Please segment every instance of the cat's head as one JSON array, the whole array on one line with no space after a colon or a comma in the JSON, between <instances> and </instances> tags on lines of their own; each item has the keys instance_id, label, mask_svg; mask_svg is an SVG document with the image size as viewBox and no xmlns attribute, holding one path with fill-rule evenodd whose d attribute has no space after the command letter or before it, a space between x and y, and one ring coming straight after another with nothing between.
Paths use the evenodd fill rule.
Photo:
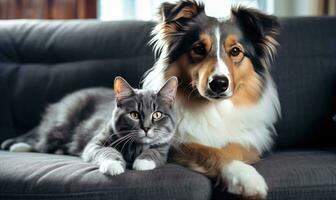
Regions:
<instances>
[{"instance_id":1,"label":"cat's head","mask_svg":"<svg viewBox=\"0 0 336 200\"><path fill-rule=\"evenodd\" d=\"M177 78L175 77L170 78L159 91L134 89L121 77L116 77L114 84L116 107L114 111L112 120L114 132L119 137L131 138L135 143L146 144L160 144L169 142L173 137L176 127L176 118L174 108L175 97L178 84Z\"/></svg>"}]
</instances>

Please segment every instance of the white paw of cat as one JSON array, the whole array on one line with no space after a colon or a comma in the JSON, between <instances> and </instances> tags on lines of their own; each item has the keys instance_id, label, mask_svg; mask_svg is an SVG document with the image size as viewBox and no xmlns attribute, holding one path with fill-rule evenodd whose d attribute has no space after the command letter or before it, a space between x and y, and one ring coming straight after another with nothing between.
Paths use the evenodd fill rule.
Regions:
<instances>
[{"instance_id":1,"label":"white paw of cat","mask_svg":"<svg viewBox=\"0 0 336 200\"><path fill-rule=\"evenodd\" d=\"M124 172L125 171L125 167L123 165L121 161L113 160L105 160L107 161L103 161L100 163L99 170L100 172L105 174L108 175L112 175L112 176L120 174Z\"/></svg>"},{"instance_id":2,"label":"white paw of cat","mask_svg":"<svg viewBox=\"0 0 336 200\"><path fill-rule=\"evenodd\" d=\"M227 191L234 194L249 198L256 199L265 199L267 195L268 188L266 183L264 179L256 170L253 166L244 163L240 161L234 161L229 164L223 167L222 172L222 177L224 182L227 186Z\"/></svg>"},{"instance_id":3,"label":"white paw of cat","mask_svg":"<svg viewBox=\"0 0 336 200\"><path fill-rule=\"evenodd\" d=\"M10 147L9 151L14 152L28 152L32 151L32 146L26 143L21 142L19 143L14 144Z\"/></svg>"},{"instance_id":4,"label":"white paw of cat","mask_svg":"<svg viewBox=\"0 0 336 200\"><path fill-rule=\"evenodd\" d=\"M150 160L142 159L136 159L133 164L133 169L136 170L142 171L147 170L151 170L155 168L156 166L155 162Z\"/></svg>"}]
</instances>

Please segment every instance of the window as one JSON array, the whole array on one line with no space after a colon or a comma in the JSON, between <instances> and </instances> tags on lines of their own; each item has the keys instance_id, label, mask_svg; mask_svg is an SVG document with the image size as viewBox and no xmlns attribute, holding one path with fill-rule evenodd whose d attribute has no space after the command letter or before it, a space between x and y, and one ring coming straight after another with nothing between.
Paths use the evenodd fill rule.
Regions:
<instances>
[{"instance_id":1,"label":"window","mask_svg":"<svg viewBox=\"0 0 336 200\"><path fill-rule=\"evenodd\" d=\"M161 3L168 0L99 0L98 5L98 18L103 21L110 20L130 20L134 19L141 20L151 20L155 19L158 8ZM232 5L238 4L260 9L268 13L273 13L273 5L274 0L202 0L205 4L207 14L212 16L221 17L227 16L229 14L231 6ZM218 9L220 7L223 9Z\"/></svg>"}]
</instances>

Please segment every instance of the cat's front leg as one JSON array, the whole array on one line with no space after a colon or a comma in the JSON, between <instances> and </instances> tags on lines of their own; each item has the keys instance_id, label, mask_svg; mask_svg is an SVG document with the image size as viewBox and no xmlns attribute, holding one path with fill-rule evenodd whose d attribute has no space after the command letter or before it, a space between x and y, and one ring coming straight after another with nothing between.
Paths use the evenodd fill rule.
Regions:
<instances>
[{"instance_id":1,"label":"cat's front leg","mask_svg":"<svg viewBox=\"0 0 336 200\"><path fill-rule=\"evenodd\" d=\"M83 152L82 155L83 160L90 163L97 164L99 167L99 171L105 174L110 175L117 175L122 173L125 172L126 167L126 163L122 155L117 149L110 147L105 147L102 142L103 140L104 142L104 134L100 134L94 138L88 143Z\"/></svg>"},{"instance_id":2,"label":"cat's front leg","mask_svg":"<svg viewBox=\"0 0 336 200\"><path fill-rule=\"evenodd\" d=\"M112 176L120 174L125 172L125 166L126 166L124 162L117 160L109 159L107 160L101 161L99 165L99 171L107 175L112 175Z\"/></svg>"},{"instance_id":3,"label":"cat's front leg","mask_svg":"<svg viewBox=\"0 0 336 200\"><path fill-rule=\"evenodd\" d=\"M133 169L136 170L142 171L147 170L151 170L156 168L166 163L169 149L169 145L167 144L163 144L165 145L162 145L150 148L141 153L135 160L133 164Z\"/></svg>"},{"instance_id":4,"label":"cat's front leg","mask_svg":"<svg viewBox=\"0 0 336 200\"><path fill-rule=\"evenodd\" d=\"M99 166L99 171L107 175L117 175L122 173L125 172L126 164L126 163L122 156L120 152L115 149L111 147L105 147L95 143L89 143L85 148L82 155L83 160L91 163L96 164Z\"/></svg>"}]
</instances>

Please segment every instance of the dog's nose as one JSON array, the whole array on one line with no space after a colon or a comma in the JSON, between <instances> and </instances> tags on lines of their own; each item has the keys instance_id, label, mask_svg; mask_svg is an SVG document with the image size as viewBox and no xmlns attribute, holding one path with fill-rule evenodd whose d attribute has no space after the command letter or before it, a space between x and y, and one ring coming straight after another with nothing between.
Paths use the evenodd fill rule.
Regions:
<instances>
[{"instance_id":1,"label":"dog's nose","mask_svg":"<svg viewBox=\"0 0 336 200\"><path fill-rule=\"evenodd\" d=\"M223 93L227 90L229 85L229 81L227 77L225 76L214 76L210 82L209 81L209 86L210 90L217 94L219 94Z\"/></svg>"}]
</instances>

